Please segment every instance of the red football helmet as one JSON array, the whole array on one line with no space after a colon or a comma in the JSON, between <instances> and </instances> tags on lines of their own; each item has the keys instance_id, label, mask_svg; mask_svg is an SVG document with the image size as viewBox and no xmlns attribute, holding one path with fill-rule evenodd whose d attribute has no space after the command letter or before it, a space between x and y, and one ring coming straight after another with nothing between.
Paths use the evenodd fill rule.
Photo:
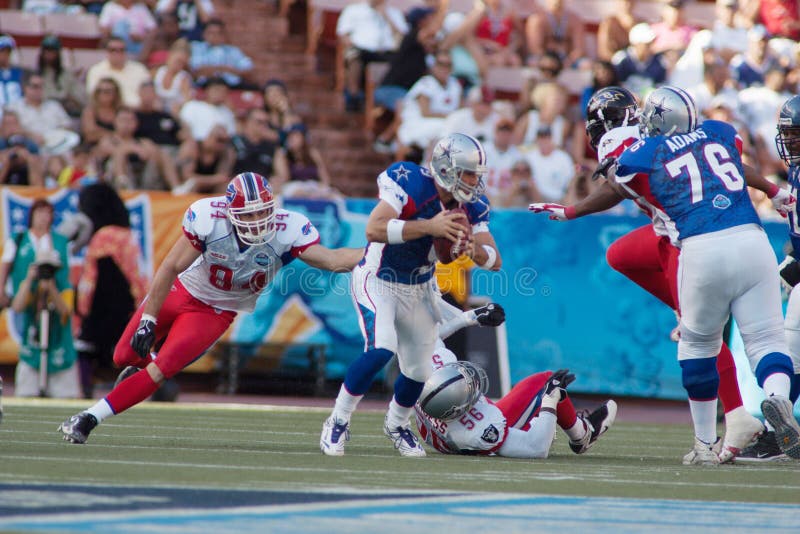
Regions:
<instances>
[{"instance_id":1,"label":"red football helmet","mask_svg":"<svg viewBox=\"0 0 800 534\"><path fill-rule=\"evenodd\" d=\"M275 219L275 199L268 181L261 175L250 172L245 172L234 177L227 186L226 195L228 206L227 215L242 242L249 245L256 245L263 244L271 240L276 232Z\"/></svg>"}]
</instances>

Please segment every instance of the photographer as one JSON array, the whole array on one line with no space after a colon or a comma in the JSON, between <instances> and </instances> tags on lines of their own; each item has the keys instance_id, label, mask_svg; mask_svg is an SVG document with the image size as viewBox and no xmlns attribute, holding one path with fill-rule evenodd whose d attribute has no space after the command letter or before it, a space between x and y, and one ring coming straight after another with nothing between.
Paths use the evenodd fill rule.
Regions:
<instances>
[{"instance_id":1,"label":"photographer","mask_svg":"<svg viewBox=\"0 0 800 534\"><path fill-rule=\"evenodd\" d=\"M67 238L51 230L53 219L53 207L47 200L39 199L32 204L29 214L28 231L9 239L4 247L0 272L6 277L10 275L14 296L11 302L11 309L17 314L20 340L19 362L16 369L15 390L17 396L32 396L43 395L62 398L75 398L79 397L76 357L72 336L70 303L74 300L68 278ZM44 366L41 357L42 350L46 350L47 354Z\"/></svg>"},{"instance_id":2,"label":"photographer","mask_svg":"<svg viewBox=\"0 0 800 534\"><path fill-rule=\"evenodd\" d=\"M10 110L4 110L0 130L0 184L42 186L44 185L43 172L43 163L38 154L38 146L30 139L25 136L18 117L16 113Z\"/></svg>"}]
</instances>

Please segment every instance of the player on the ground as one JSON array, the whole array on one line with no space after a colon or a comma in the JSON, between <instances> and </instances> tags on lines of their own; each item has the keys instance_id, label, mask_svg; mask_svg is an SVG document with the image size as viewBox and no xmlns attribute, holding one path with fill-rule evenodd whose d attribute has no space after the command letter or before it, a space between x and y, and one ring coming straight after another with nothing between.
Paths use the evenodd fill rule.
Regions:
<instances>
[{"instance_id":1,"label":"player on the ground","mask_svg":"<svg viewBox=\"0 0 800 534\"><path fill-rule=\"evenodd\" d=\"M438 337L437 323L441 320L438 291L433 275L436 257L432 245L434 237L443 237L460 244L467 223L472 228L461 248L477 265L490 270L499 270L501 259L489 229L489 202L483 194L486 159L484 149L476 139L456 132L441 139L433 149L429 168L407 162L394 163L378 176L380 202L370 214L366 230L368 245L363 259L353 271L352 290L365 343L365 352L349 366L331 415L324 423L320 439L320 448L325 455L341 456L350 434L350 417L376 375L396 353L400 369L384 425L384 432L402 456L425 456L425 451L408 424L425 381L431 373L429 361ZM460 205L467 213L452 210Z\"/></svg>"},{"instance_id":2,"label":"player on the ground","mask_svg":"<svg viewBox=\"0 0 800 534\"><path fill-rule=\"evenodd\" d=\"M640 119L643 138L624 151L610 170L613 185L621 186L620 191L643 197L662 214L671 242L680 248L678 294L681 310L678 357L682 370L683 383L688 393L695 434L694 448L683 459L684 464L706 465L719 463L720 458L712 449L716 436L716 412L719 378L715 361L722 342L722 331L731 313L738 324L752 369L767 398L762 403L762 412L775 429L780 447L789 456L800 459L800 428L792 413L792 403L789 399L793 368L783 330L780 288L775 257L747 192L741 156L741 140L732 126L723 122L707 120L698 128L695 104L686 92L676 87L665 86L651 92L644 104Z\"/></svg>"},{"instance_id":3,"label":"player on the ground","mask_svg":"<svg viewBox=\"0 0 800 534\"><path fill-rule=\"evenodd\" d=\"M672 245L667 235L666 224L658 209L641 195L633 199L652 222L628 233L611 244L606 254L609 265L679 313L677 294L678 249ZM607 87L596 92L588 103L586 131L591 145L597 152L600 174L628 147L640 139L637 102L629 91L620 87ZM725 412L726 435L721 450L722 461L730 461L763 430L762 424L744 409L736 375L735 363L727 344L723 344L717 359L717 366L720 377L719 395ZM621 202L624 198L610 183L604 182L597 191L574 206L563 206L555 204L530 204L531 211L550 213L551 219L566 220L605 210ZM790 195L755 175L751 185L768 189L777 209L786 209L783 205Z\"/></svg>"},{"instance_id":4,"label":"player on the ground","mask_svg":"<svg viewBox=\"0 0 800 534\"><path fill-rule=\"evenodd\" d=\"M447 454L465 454L496 455L517 458L547 458L554 437L556 424L569 436L569 447L577 454L585 453L615 421L617 406L613 400L609 400L590 413L577 413L565 390L576 377L567 370L536 373L519 382L509 393L495 403L485 397L488 386L488 379L484 370L468 362L459 362L451 351L440 344L431 360L434 371L425 384L416 408L417 425L422 439L440 452Z\"/></svg>"},{"instance_id":5,"label":"player on the ground","mask_svg":"<svg viewBox=\"0 0 800 534\"><path fill-rule=\"evenodd\" d=\"M347 272L361 259L362 249L329 249L319 244L319 233L303 214L275 208L275 199L267 180L258 174L245 172L232 179L224 196L201 199L191 205L183 217L183 232L159 267L146 298L129 322L115 349L114 362L119 366L134 366L140 369L123 380L104 398L88 409L64 421L59 428L66 441L84 443L92 429L110 416L121 413L152 395L163 381L173 376L207 350L227 329L238 311L251 311L258 297L280 268L297 258L319 269ZM156 359L150 354L154 345L160 345Z\"/></svg>"},{"instance_id":6,"label":"player on the ground","mask_svg":"<svg viewBox=\"0 0 800 534\"><path fill-rule=\"evenodd\" d=\"M779 266L781 279L790 292L784 325L786 338L794 365L794 376L790 398L795 403L800 393L800 291L793 290L800 280L800 231L796 206L789 212L789 235L792 247L792 251ZM796 197L800 191L800 96L793 96L785 102L780 111L775 141L779 154L788 167L788 180L792 194ZM768 423L768 431L762 434L756 443L742 451L737 457L737 461L750 462L762 462L786 459L777 442L774 431Z\"/></svg>"}]
</instances>

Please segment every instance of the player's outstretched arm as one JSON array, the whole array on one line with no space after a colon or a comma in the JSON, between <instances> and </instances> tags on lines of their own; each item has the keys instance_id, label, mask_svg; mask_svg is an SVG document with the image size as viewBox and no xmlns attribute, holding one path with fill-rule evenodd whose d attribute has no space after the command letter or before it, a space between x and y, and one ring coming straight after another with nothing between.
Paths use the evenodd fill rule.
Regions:
<instances>
[{"instance_id":1,"label":"player's outstretched arm","mask_svg":"<svg viewBox=\"0 0 800 534\"><path fill-rule=\"evenodd\" d=\"M453 241L458 240L462 227L458 221L466 216L462 213L441 211L434 218L409 221L397 219L399 212L387 202L382 199L377 206L373 209L367 222L366 235L368 241L395 244L420 238L425 236L444 237Z\"/></svg>"},{"instance_id":2,"label":"player's outstretched arm","mask_svg":"<svg viewBox=\"0 0 800 534\"><path fill-rule=\"evenodd\" d=\"M347 272L351 271L364 255L364 250L356 248L340 248L332 249L316 244L303 251L299 256L300 259L310 266L324 270L336 272Z\"/></svg>"},{"instance_id":3,"label":"player's outstretched arm","mask_svg":"<svg viewBox=\"0 0 800 534\"><path fill-rule=\"evenodd\" d=\"M588 196L574 205L568 206L552 203L533 203L529 205L528 209L535 213L548 213L551 220L557 220L561 221L573 219L594 213L602 212L615 206L621 202L624 197L620 195L607 180Z\"/></svg>"},{"instance_id":4,"label":"player's outstretched arm","mask_svg":"<svg viewBox=\"0 0 800 534\"><path fill-rule=\"evenodd\" d=\"M796 201L795 197L787 190L779 187L768 180L751 166L743 163L744 175L747 185L763 192L771 199L773 206L777 212L785 218L792 210Z\"/></svg>"}]
</instances>

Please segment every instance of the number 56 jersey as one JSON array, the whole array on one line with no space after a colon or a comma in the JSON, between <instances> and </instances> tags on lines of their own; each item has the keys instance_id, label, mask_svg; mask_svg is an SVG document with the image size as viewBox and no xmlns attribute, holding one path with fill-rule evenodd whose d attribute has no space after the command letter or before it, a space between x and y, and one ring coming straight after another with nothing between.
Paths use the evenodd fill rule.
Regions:
<instances>
[{"instance_id":1,"label":"number 56 jersey","mask_svg":"<svg viewBox=\"0 0 800 534\"><path fill-rule=\"evenodd\" d=\"M248 246L240 245L227 215L227 204L225 196L200 199L191 205L184 215L183 224L184 235L201 254L188 269L179 274L179 279L192 296L205 303L217 308L235 311L253 311L258 296L271 281L282 266L286 265L308 248L320 242L319 233L309 220L300 213L279 209L275 213L276 235L266 244Z\"/></svg>"},{"instance_id":2,"label":"number 56 jersey","mask_svg":"<svg viewBox=\"0 0 800 534\"><path fill-rule=\"evenodd\" d=\"M690 133L645 138L632 145L619 157L616 173L616 181L635 194L643 197L663 215L669 236L674 245L678 245L682 239L751 223L761 224L747 191L741 157L742 141L732 126L720 121L708 120Z\"/></svg>"},{"instance_id":3,"label":"number 56 jersey","mask_svg":"<svg viewBox=\"0 0 800 534\"><path fill-rule=\"evenodd\" d=\"M506 419L501 410L482 394L479 399L470 410L458 419L447 421L432 418L428 416L420 409L418 403L415 407L418 429L422 439L441 453L450 454L462 454L487 455L495 452L502 446L508 433Z\"/></svg>"}]
</instances>

